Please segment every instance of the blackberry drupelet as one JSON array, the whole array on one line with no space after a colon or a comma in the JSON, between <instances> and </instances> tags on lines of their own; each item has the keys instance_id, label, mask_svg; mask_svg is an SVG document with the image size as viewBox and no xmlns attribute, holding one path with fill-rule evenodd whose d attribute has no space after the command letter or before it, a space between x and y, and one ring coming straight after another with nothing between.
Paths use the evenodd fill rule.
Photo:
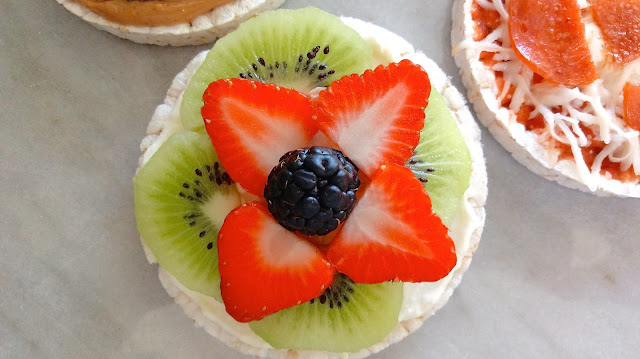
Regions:
<instances>
[{"instance_id":1,"label":"blackberry drupelet","mask_svg":"<svg viewBox=\"0 0 640 359\"><path fill-rule=\"evenodd\" d=\"M272 169L265 187L264 196L268 203L268 209L279 223L287 229L300 232L307 235L325 235L337 228L350 214L356 203L356 193L360 183L357 166L344 156L340 151L325 147L312 147L291 151L282 156L278 165Z\"/></svg>"}]
</instances>

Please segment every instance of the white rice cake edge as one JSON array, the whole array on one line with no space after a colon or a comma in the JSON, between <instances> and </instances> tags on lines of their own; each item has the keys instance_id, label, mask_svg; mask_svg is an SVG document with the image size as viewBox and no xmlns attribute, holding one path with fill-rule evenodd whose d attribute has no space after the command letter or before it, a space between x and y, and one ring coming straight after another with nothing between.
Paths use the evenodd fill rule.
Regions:
<instances>
[{"instance_id":1,"label":"white rice cake edge","mask_svg":"<svg viewBox=\"0 0 640 359\"><path fill-rule=\"evenodd\" d=\"M98 29L103 30L121 38L130 40L137 43L165 46L184 46L211 43L237 28L239 24L264 11L274 9L283 4L285 0L235 0L229 3L222 5L207 13L199 16L191 22L167 26L156 26L150 27L123 25L105 19L73 0L55 0L72 13L78 16Z\"/></svg>"}]
</instances>

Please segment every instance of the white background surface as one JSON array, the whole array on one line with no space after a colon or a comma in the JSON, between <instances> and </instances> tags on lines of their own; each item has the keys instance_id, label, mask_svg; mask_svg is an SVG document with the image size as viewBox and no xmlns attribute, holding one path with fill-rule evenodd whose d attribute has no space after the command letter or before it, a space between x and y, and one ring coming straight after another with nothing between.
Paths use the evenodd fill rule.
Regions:
<instances>
[{"instance_id":1,"label":"white background surface","mask_svg":"<svg viewBox=\"0 0 640 359\"><path fill-rule=\"evenodd\" d=\"M200 51L211 46L168 48L134 44L97 30L71 14L53 0L1 0L0 9L0 358L244 358L195 327L162 289L154 267L147 264L139 243L134 218L132 181L139 154L139 143L156 105L161 103L172 78ZM448 304L417 332L373 358L640 358L640 200L634 199L600 198L565 188L536 176L520 165L483 128L483 140L489 178L486 230L470 269ZM293 8L311 4L331 12L370 21L396 32L436 61L462 90L458 72L450 55L450 1L311 1L289 0L284 6Z\"/></svg>"}]
</instances>

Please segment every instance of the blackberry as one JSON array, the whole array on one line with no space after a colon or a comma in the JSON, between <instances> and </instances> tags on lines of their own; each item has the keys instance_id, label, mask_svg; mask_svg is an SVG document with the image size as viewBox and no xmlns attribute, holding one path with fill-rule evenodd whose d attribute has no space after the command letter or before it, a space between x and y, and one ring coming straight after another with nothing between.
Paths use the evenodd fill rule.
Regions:
<instances>
[{"instance_id":1,"label":"blackberry","mask_svg":"<svg viewBox=\"0 0 640 359\"><path fill-rule=\"evenodd\" d=\"M307 235L324 235L334 230L348 217L356 203L356 193L360 183L357 166L344 156L340 151L325 147L312 147L291 151L282 156L278 165L272 169L265 187L264 196L268 203L268 209L279 223L287 229L300 232Z\"/></svg>"}]
</instances>

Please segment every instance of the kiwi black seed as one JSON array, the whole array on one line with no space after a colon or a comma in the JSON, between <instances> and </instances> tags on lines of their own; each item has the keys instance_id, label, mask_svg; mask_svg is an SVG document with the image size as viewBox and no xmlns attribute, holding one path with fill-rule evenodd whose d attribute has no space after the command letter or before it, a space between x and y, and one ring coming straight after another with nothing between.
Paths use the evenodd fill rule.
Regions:
<instances>
[{"instance_id":1,"label":"kiwi black seed","mask_svg":"<svg viewBox=\"0 0 640 359\"><path fill-rule=\"evenodd\" d=\"M318 297L310 300L308 304L315 305L328 305L329 309L340 309L343 307L343 303L349 303L349 296L355 292L354 287L355 283L351 279L346 276L339 274L333 284L329 287Z\"/></svg>"},{"instance_id":2,"label":"kiwi black seed","mask_svg":"<svg viewBox=\"0 0 640 359\"><path fill-rule=\"evenodd\" d=\"M252 63L249 69L245 72L238 73L239 78L254 80L266 83L278 83L278 79L282 79L288 77L291 70L298 76L306 74L313 75L316 79L318 85L326 80L333 80L329 78L335 75L336 71L329 68L331 67L322 61L323 55L327 55L331 52L329 45L324 46L322 53L318 54L321 48L321 45L317 45L304 54L299 54L296 62L291 66L285 61L276 61L272 63L267 63L265 59L261 57L258 58L257 63Z\"/></svg>"},{"instance_id":3,"label":"kiwi black seed","mask_svg":"<svg viewBox=\"0 0 640 359\"><path fill-rule=\"evenodd\" d=\"M183 215L183 219L185 219L190 227L197 227L202 230L198 233L198 238L204 238L207 233L209 225L208 224L209 220L200 208L209 200L211 193L211 187L220 186L229 186L234 183L226 172L220 172L221 164L216 161L211 164L205 164L202 171L199 167L194 170L195 176L189 180L184 182L178 196L188 201L197 202L190 205L184 206L193 212ZM213 248L213 242L208 242L206 246L209 251Z\"/></svg>"},{"instance_id":4,"label":"kiwi black seed","mask_svg":"<svg viewBox=\"0 0 640 359\"><path fill-rule=\"evenodd\" d=\"M138 228L143 239L162 267L188 288L220 299L219 286L220 278L218 270L217 253L217 235L227 213L240 204L240 197L235 185L220 163L208 137L191 132L183 132L172 135L158 150L143 167L134 179L135 209Z\"/></svg>"},{"instance_id":5,"label":"kiwi black seed","mask_svg":"<svg viewBox=\"0 0 640 359\"><path fill-rule=\"evenodd\" d=\"M249 324L252 330L275 348L282 349L286 348L298 350L320 350L334 352L355 352L381 341L397 324L403 297L403 284L398 282L389 282L372 285L355 283L345 275L337 274L332 285L319 296L306 303L281 311Z\"/></svg>"},{"instance_id":6,"label":"kiwi black seed","mask_svg":"<svg viewBox=\"0 0 640 359\"><path fill-rule=\"evenodd\" d=\"M181 117L184 127L189 130L202 131L204 126L200 112L203 94L208 85L213 81L225 78L239 78L276 84L306 93L317 87L325 86L345 75L364 72L368 68L372 68L372 51L369 45L352 29L344 24L339 18L315 8L305 8L296 10L281 9L264 13L240 25L238 29L219 40L209 52L201 67L196 71L183 95L183 101L181 107Z\"/></svg>"}]
</instances>

